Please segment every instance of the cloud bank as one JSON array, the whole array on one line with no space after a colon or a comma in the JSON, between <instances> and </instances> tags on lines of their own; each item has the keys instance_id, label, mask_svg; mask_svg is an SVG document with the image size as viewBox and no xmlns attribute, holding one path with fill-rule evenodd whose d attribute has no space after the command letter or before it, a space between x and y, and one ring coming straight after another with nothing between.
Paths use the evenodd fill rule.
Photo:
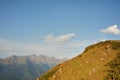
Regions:
<instances>
[{"instance_id":1,"label":"cloud bank","mask_svg":"<svg viewBox=\"0 0 120 80\"><path fill-rule=\"evenodd\" d=\"M58 58L69 57L69 58L77 55L80 54L80 53L85 46L88 45L88 41L86 40L84 41L74 40L75 36L75 34L73 33L69 34L68 34L56 36L51 35L45 36L44 40L43 38L43 43L39 44L23 43L13 42L9 40L1 39L0 40L0 57L5 57L13 55L34 55L32 54L36 55L40 55L42 54L44 55L58 57Z\"/></svg>"},{"instance_id":2,"label":"cloud bank","mask_svg":"<svg viewBox=\"0 0 120 80\"><path fill-rule=\"evenodd\" d=\"M30 55L40 53L45 49L39 45L33 44L17 43L7 40L3 39L0 39L0 57L5 57L13 55Z\"/></svg>"},{"instance_id":3,"label":"cloud bank","mask_svg":"<svg viewBox=\"0 0 120 80\"><path fill-rule=\"evenodd\" d=\"M120 35L120 29L118 29L117 25L112 25L114 26L111 26L105 29L100 30L100 32L110 34L116 35Z\"/></svg>"}]
</instances>

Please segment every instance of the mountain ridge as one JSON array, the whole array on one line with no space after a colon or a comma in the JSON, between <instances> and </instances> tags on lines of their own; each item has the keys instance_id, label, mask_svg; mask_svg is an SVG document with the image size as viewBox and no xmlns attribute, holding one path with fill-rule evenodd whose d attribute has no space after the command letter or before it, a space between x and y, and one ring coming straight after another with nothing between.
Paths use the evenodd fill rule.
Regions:
<instances>
[{"instance_id":1,"label":"mountain ridge","mask_svg":"<svg viewBox=\"0 0 120 80\"><path fill-rule=\"evenodd\" d=\"M58 65L47 72L40 77L36 79L38 80L120 80L120 76L117 75L120 75L120 57L116 56L119 55L120 55L120 40L107 40L109 41L105 41L94 44L89 46L85 49L83 53L75 57L70 60ZM111 63L115 68L114 70L113 66L111 69ZM115 66L116 65L118 66Z\"/></svg>"},{"instance_id":2,"label":"mountain ridge","mask_svg":"<svg viewBox=\"0 0 120 80\"><path fill-rule=\"evenodd\" d=\"M48 70L54 66L58 64L62 61L63 61L61 58L61 60L54 57L50 57L42 55L38 56L34 55L22 56L18 56L14 55L3 59L0 59L0 80L35 80L37 76L40 76L41 75Z\"/></svg>"}]
</instances>

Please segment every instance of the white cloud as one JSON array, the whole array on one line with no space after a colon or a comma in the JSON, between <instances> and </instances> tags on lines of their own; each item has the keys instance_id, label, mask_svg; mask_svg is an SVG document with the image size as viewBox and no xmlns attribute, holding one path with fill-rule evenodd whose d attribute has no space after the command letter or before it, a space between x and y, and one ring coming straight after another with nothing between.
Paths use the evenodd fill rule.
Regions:
<instances>
[{"instance_id":1,"label":"white cloud","mask_svg":"<svg viewBox=\"0 0 120 80\"><path fill-rule=\"evenodd\" d=\"M101 31L101 32L109 34L120 35L120 29L118 29L117 25L112 25L114 26L111 26L106 29L99 30Z\"/></svg>"},{"instance_id":2,"label":"white cloud","mask_svg":"<svg viewBox=\"0 0 120 80\"><path fill-rule=\"evenodd\" d=\"M93 44L96 44L97 43L106 41L108 39L103 39L105 38L93 41Z\"/></svg>"},{"instance_id":3,"label":"white cloud","mask_svg":"<svg viewBox=\"0 0 120 80\"><path fill-rule=\"evenodd\" d=\"M45 43L43 42L42 44L38 44L24 43L13 42L8 40L0 39L0 57L5 57L13 55L22 55L20 56L29 55L33 55L31 54L39 55L44 54L42 55L53 56L59 58L68 57L72 57L77 55L80 54L80 53L89 42L88 41L84 41L74 40L75 39L71 40L70 39L74 36L76 35L74 34L68 34L60 36L57 37L53 37L53 35L51 40L56 41L55 43L50 41L52 43L50 44L45 42ZM47 36L47 38L49 38L52 36Z\"/></svg>"},{"instance_id":4,"label":"white cloud","mask_svg":"<svg viewBox=\"0 0 120 80\"><path fill-rule=\"evenodd\" d=\"M68 41L73 37L76 35L73 33L68 34L62 35L55 37L53 35L49 35L45 37L45 42L55 44L60 44L64 43Z\"/></svg>"}]
</instances>

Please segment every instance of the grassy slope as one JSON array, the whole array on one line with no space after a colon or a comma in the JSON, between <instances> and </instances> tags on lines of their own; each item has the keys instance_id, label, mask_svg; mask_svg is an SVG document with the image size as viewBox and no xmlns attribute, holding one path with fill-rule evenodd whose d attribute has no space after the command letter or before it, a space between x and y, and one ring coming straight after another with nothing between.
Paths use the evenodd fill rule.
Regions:
<instances>
[{"instance_id":1,"label":"grassy slope","mask_svg":"<svg viewBox=\"0 0 120 80\"><path fill-rule=\"evenodd\" d=\"M116 55L119 55L120 53L120 41L104 41L106 42L101 42L90 46L86 48L84 52L80 55L72 59L57 66L49 71L45 74L39 78L37 79L40 80L120 80L118 79L111 79L110 75L108 71L111 70L110 64L116 59ZM119 69L118 67L117 75L120 75L119 70ZM119 61L118 64L120 67ZM114 77L113 73L111 73L113 76ZM118 57L117 59L119 59Z\"/></svg>"}]
</instances>

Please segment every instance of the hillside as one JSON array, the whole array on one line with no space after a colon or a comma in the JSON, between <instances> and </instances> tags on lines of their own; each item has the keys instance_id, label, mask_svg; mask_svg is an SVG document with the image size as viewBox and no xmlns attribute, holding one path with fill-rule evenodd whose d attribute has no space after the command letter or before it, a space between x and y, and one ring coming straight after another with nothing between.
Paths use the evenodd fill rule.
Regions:
<instances>
[{"instance_id":1,"label":"hillside","mask_svg":"<svg viewBox=\"0 0 120 80\"><path fill-rule=\"evenodd\" d=\"M35 80L37 76L40 76L41 75L52 67L61 62L62 61L53 57L48 57L43 55L37 56L33 55L25 56L16 56L14 55L5 59L0 59L0 80Z\"/></svg>"},{"instance_id":2,"label":"hillside","mask_svg":"<svg viewBox=\"0 0 120 80\"><path fill-rule=\"evenodd\" d=\"M52 69L47 72L43 75L40 77L36 79L39 80L120 80L120 40L107 40L109 41L99 42L99 43L88 46L83 53L72 59L63 63L58 65Z\"/></svg>"}]
</instances>

